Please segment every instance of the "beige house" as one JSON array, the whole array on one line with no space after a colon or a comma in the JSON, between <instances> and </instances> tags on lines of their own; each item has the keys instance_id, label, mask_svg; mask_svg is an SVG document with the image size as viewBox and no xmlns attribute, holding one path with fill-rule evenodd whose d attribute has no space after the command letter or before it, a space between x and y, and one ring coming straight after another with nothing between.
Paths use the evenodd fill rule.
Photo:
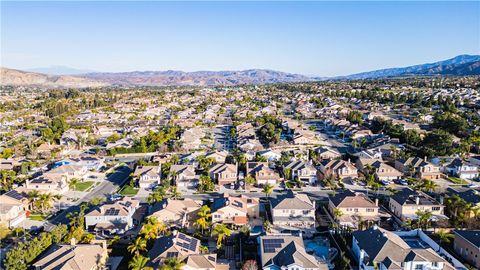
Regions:
<instances>
[{"instance_id":1,"label":"beige house","mask_svg":"<svg viewBox=\"0 0 480 270\"><path fill-rule=\"evenodd\" d=\"M175 231L170 235L161 237L156 239L153 247L149 250L148 255L150 259L150 265L155 269L159 269L161 266L163 261L168 258L175 257L182 261L186 259L188 256L200 254L200 240L180 232Z\"/></svg>"},{"instance_id":2,"label":"beige house","mask_svg":"<svg viewBox=\"0 0 480 270\"><path fill-rule=\"evenodd\" d=\"M135 213L140 207L140 202L137 200L130 197L124 197L120 200L111 203L107 203L97 207L85 215L85 229L112 234L122 234L139 223L141 217L134 218Z\"/></svg>"},{"instance_id":3,"label":"beige house","mask_svg":"<svg viewBox=\"0 0 480 270\"><path fill-rule=\"evenodd\" d=\"M42 258L33 264L33 268L36 270L69 270L73 269L90 270L97 270L104 269L108 257L107 248L107 244L105 240L95 240L90 244L76 244L73 238L71 245L55 245L48 250L42 257Z\"/></svg>"},{"instance_id":4,"label":"beige house","mask_svg":"<svg viewBox=\"0 0 480 270\"><path fill-rule=\"evenodd\" d=\"M155 204L150 211L150 216L153 217L169 226L176 226L182 228L193 229L193 223L196 218L196 214L201 207L201 204L189 198L186 198L182 200L172 199L167 199L161 202Z\"/></svg>"},{"instance_id":5,"label":"beige house","mask_svg":"<svg viewBox=\"0 0 480 270\"><path fill-rule=\"evenodd\" d=\"M192 165L177 164L175 165L171 165L170 172L171 175L174 175L174 180L177 187L177 188L182 189L191 189L195 188L198 184L198 176L196 175L194 166Z\"/></svg>"},{"instance_id":6,"label":"beige house","mask_svg":"<svg viewBox=\"0 0 480 270\"><path fill-rule=\"evenodd\" d=\"M356 167L364 172L365 172L366 168L370 166L374 171L375 178L380 181L389 181L396 180L400 179L403 175L400 171L378 159L367 159L359 158L356 162Z\"/></svg>"},{"instance_id":7,"label":"beige house","mask_svg":"<svg viewBox=\"0 0 480 270\"><path fill-rule=\"evenodd\" d=\"M335 216L335 209L340 210L341 215L337 216L336 218L340 225L353 228L358 228L359 222L362 221L370 223L375 223L379 221L381 216L379 212L378 199L374 202L364 194L359 192L357 193L348 190L344 192L338 193L334 197L329 197L329 203L328 207L331 214Z\"/></svg>"},{"instance_id":8,"label":"beige house","mask_svg":"<svg viewBox=\"0 0 480 270\"><path fill-rule=\"evenodd\" d=\"M132 176L138 179L138 183L140 188L152 188L160 184L161 178L161 168L160 164L159 166L137 166Z\"/></svg>"},{"instance_id":9,"label":"beige house","mask_svg":"<svg viewBox=\"0 0 480 270\"><path fill-rule=\"evenodd\" d=\"M247 172L247 175L250 175L254 177L256 181L256 184L262 186L268 184L275 185L280 179L280 178L279 174L268 166L268 162L247 162L246 168Z\"/></svg>"},{"instance_id":10,"label":"beige house","mask_svg":"<svg viewBox=\"0 0 480 270\"><path fill-rule=\"evenodd\" d=\"M69 189L67 178L66 176L59 174L45 174L36 178L25 181L27 190L36 190L42 193L62 194L68 191Z\"/></svg>"},{"instance_id":11,"label":"beige house","mask_svg":"<svg viewBox=\"0 0 480 270\"><path fill-rule=\"evenodd\" d=\"M237 181L237 165L224 163L225 164L217 164L210 168L209 173L210 177L215 181L216 181L218 185L222 186L228 184L236 183Z\"/></svg>"},{"instance_id":12,"label":"beige house","mask_svg":"<svg viewBox=\"0 0 480 270\"><path fill-rule=\"evenodd\" d=\"M471 264L478 269L480 269L480 230L454 230L454 249L456 253Z\"/></svg>"},{"instance_id":13,"label":"beige house","mask_svg":"<svg viewBox=\"0 0 480 270\"><path fill-rule=\"evenodd\" d=\"M314 150L317 154L317 158L321 159L325 159L329 160L334 159L338 159L342 156L340 152L334 149L327 147L320 147Z\"/></svg>"},{"instance_id":14,"label":"beige house","mask_svg":"<svg viewBox=\"0 0 480 270\"><path fill-rule=\"evenodd\" d=\"M417 219L416 213L418 210L423 211L428 211L432 213L432 217L431 220L435 220L448 219L444 214L444 206L426 194L420 191L415 191L409 188L405 188L400 190L390 197L389 206L390 210L399 218L403 221L409 220L413 220Z\"/></svg>"},{"instance_id":15,"label":"beige house","mask_svg":"<svg viewBox=\"0 0 480 270\"><path fill-rule=\"evenodd\" d=\"M45 173L44 175L49 176L64 176L66 179L68 181L74 178L80 179L84 179L88 171L87 167L73 164L66 164L57 167Z\"/></svg>"},{"instance_id":16,"label":"beige house","mask_svg":"<svg viewBox=\"0 0 480 270\"><path fill-rule=\"evenodd\" d=\"M440 167L433 164L429 162L425 159L423 159L416 157L410 157L412 158L396 160L395 163L395 168L401 172L405 174L413 174L413 176L423 179L433 180L438 179L441 177Z\"/></svg>"},{"instance_id":17,"label":"beige house","mask_svg":"<svg viewBox=\"0 0 480 270\"><path fill-rule=\"evenodd\" d=\"M245 225L254 220L260 217L259 204L259 198L252 198L245 195L238 197L231 196L225 192L223 197L214 199L214 201L211 207L212 217L212 223L225 223L232 224L238 226Z\"/></svg>"},{"instance_id":18,"label":"beige house","mask_svg":"<svg viewBox=\"0 0 480 270\"><path fill-rule=\"evenodd\" d=\"M315 229L315 202L310 200L306 194L298 194L291 192L287 194L270 200L270 206L273 225L283 227L305 229Z\"/></svg>"},{"instance_id":19,"label":"beige house","mask_svg":"<svg viewBox=\"0 0 480 270\"><path fill-rule=\"evenodd\" d=\"M22 202L10 197L4 194L0 196L0 223L8 227L14 227L20 225L26 218L26 210L24 205Z\"/></svg>"},{"instance_id":20,"label":"beige house","mask_svg":"<svg viewBox=\"0 0 480 270\"><path fill-rule=\"evenodd\" d=\"M319 163L319 169L321 174L321 178L324 179L331 177L343 179L346 178L354 179L358 178L358 171L356 167L349 161L339 160L325 160Z\"/></svg>"}]
</instances>

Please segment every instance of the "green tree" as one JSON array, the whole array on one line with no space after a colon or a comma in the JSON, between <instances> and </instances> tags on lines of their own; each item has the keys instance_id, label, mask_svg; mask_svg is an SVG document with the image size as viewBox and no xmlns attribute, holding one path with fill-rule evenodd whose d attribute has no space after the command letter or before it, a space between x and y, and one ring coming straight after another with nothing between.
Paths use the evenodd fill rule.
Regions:
<instances>
[{"instance_id":1,"label":"green tree","mask_svg":"<svg viewBox=\"0 0 480 270\"><path fill-rule=\"evenodd\" d=\"M221 248L222 246L223 241L225 238L230 236L232 232L225 224L220 223L220 224L215 225L212 232L212 236L213 236L217 238L217 248Z\"/></svg>"},{"instance_id":2,"label":"green tree","mask_svg":"<svg viewBox=\"0 0 480 270\"><path fill-rule=\"evenodd\" d=\"M172 258L167 258L160 269L163 270L182 270L182 269L185 264L183 261L179 261L181 260L177 257L170 257Z\"/></svg>"},{"instance_id":3,"label":"green tree","mask_svg":"<svg viewBox=\"0 0 480 270\"><path fill-rule=\"evenodd\" d=\"M136 270L153 270L153 268L152 267L148 267L147 264L149 260L149 258L141 255L135 255L132 259L128 264L129 269Z\"/></svg>"},{"instance_id":4,"label":"green tree","mask_svg":"<svg viewBox=\"0 0 480 270\"><path fill-rule=\"evenodd\" d=\"M139 255L141 251L145 251L147 248L147 240L141 237L137 237L134 242L131 243L127 248L128 251L133 254L134 252L137 256Z\"/></svg>"}]
</instances>

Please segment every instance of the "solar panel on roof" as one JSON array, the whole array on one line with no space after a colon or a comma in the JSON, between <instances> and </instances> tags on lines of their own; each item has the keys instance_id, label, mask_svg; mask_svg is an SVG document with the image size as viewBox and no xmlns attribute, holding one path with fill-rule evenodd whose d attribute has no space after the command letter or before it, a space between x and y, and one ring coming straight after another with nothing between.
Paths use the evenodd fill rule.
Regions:
<instances>
[{"instance_id":1,"label":"solar panel on roof","mask_svg":"<svg viewBox=\"0 0 480 270\"><path fill-rule=\"evenodd\" d=\"M21 200L23 198L22 194L21 194L14 190L12 190L4 194L6 195L17 200Z\"/></svg>"},{"instance_id":2,"label":"solar panel on roof","mask_svg":"<svg viewBox=\"0 0 480 270\"><path fill-rule=\"evenodd\" d=\"M206 257L209 258L207 259L213 262L217 261L215 259L215 257L211 256Z\"/></svg>"},{"instance_id":3,"label":"solar panel on roof","mask_svg":"<svg viewBox=\"0 0 480 270\"><path fill-rule=\"evenodd\" d=\"M167 252L166 258L167 256L167 258L178 257L178 252Z\"/></svg>"}]
</instances>

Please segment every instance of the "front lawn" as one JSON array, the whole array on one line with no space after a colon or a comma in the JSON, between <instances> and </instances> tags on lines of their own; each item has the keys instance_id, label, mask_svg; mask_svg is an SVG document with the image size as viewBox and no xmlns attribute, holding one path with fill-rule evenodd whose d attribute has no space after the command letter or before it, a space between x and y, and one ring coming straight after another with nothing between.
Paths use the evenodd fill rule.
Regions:
<instances>
[{"instance_id":1,"label":"front lawn","mask_svg":"<svg viewBox=\"0 0 480 270\"><path fill-rule=\"evenodd\" d=\"M463 185L465 185L469 183L465 180L457 177L450 176L449 175L448 180L456 184Z\"/></svg>"},{"instance_id":2,"label":"front lawn","mask_svg":"<svg viewBox=\"0 0 480 270\"><path fill-rule=\"evenodd\" d=\"M74 188L75 190L76 191L84 191L91 187L94 183L94 181L86 181L82 182L78 182L75 186Z\"/></svg>"},{"instance_id":3,"label":"front lawn","mask_svg":"<svg viewBox=\"0 0 480 270\"><path fill-rule=\"evenodd\" d=\"M121 195L128 196L133 196L137 194L139 190L139 189L133 187L129 185L125 185L119 192Z\"/></svg>"},{"instance_id":4,"label":"front lawn","mask_svg":"<svg viewBox=\"0 0 480 270\"><path fill-rule=\"evenodd\" d=\"M32 214L27 218L31 219L29 220L42 221L46 219L46 216L45 216L38 214Z\"/></svg>"}]
</instances>

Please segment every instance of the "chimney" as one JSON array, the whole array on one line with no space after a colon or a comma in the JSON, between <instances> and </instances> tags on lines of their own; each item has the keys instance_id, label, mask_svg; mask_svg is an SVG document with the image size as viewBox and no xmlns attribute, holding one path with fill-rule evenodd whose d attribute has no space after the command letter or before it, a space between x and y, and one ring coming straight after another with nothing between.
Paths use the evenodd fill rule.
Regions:
<instances>
[{"instance_id":1,"label":"chimney","mask_svg":"<svg viewBox=\"0 0 480 270\"><path fill-rule=\"evenodd\" d=\"M372 230L377 230L378 228L377 224L376 224L375 225L374 224L372 228L374 229Z\"/></svg>"},{"instance_id":2,"label":"chimney","mask_svg":"<svg viewBox=\"0 0 480 270\"><path fill-rule=\"evenodd\" d=\"M378 208L379 202L378 198L375 198L375 204Z\"/></svg>"},{"instance_id":3,"label":"chimney","mask_svg":"<svg viewBox=\"0 0 480 270\"><path fill-rule=\"evenodd\" d=\"M72 246L76 246L76 239L72 237L70 241L70 245Z\"/></svg>"},{"instance_id":4,"label":"chimney","mask_svg":"<svg viewBox=\"0 0 480 270\"><path fill-rule=\"evenodd\" d=\"M382 233L383 237L387 238L387 234L388 233L384 232Z\"/></svg>"},{"instance_id":5,"label":"chimney","mask_svg":"<svg viewBox=\"0 0 480 270\"><path fill-rule=\"evenodd\" d=\"M427 156L424 156L424 161L427 162Z\"/></svg>"},{"instance_id":6,"label":"chimney","mask_svg":"<svg viewBox=\"0 0 480 270\"><path fill-rule=\"evenodd\" d=\"M416 196L415 201L418 206L420 203L420 197L418 196Z\"/></svg>"}]
</instances>

